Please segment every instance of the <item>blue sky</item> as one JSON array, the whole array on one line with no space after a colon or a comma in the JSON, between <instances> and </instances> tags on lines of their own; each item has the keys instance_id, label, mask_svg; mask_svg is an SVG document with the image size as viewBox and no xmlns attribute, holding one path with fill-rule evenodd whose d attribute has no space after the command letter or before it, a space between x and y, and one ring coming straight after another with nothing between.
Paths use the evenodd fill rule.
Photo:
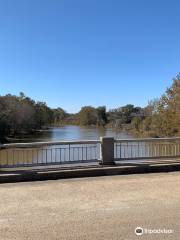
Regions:
<instances>
[{"instance_id":1,"label":"blue sky","mask_svg":"<svg viewBox=\"0 0 180 240\"><path fill-rule=\"evenodd\" d=\"M84 105L91 105L96 106L105 105L109 108L117 107L130 103L141 106L145 106L149 100L160 96L172 82L172 78L180 71L180 16L179 12L180 6L180 0L154 0L148 1L138 0L44 0L0 0L0 96L8 93L17 94L21 91L36 100L45 101L52 107L62 107L70 112L76 112Z\"/></svg>"}]
</instances>

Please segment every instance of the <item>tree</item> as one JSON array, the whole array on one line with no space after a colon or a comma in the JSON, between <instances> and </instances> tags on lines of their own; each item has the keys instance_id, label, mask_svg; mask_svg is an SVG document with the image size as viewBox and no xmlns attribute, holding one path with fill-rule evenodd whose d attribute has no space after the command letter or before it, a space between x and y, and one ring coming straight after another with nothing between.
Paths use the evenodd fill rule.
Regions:
<instances>
[{"instance_id":1,"label":"tree","mask_svg":"<svg viewBox=\"0 0 180 240\"><path fill-rule=\"evenodd\" d=\"M172 86L166 90L165 94L163 94L160 98L150 102L148 106L145 109L145 113L146 117L142 124L144 132L148 132L156 136L170 136L179 135L180 133L180 75L179 73L175 79L173 79L173 81Z\"/></svg>"},{"instance_id":2,"label":"tree","mask_svg":"<svg viewBox=\"0 0 180 240\"><path fill-rule=\"evenodd\" d=\"M36 127L38 129L40 129L42 126L50 124L53 122L53 111L48 107L47 107L46 103L42 102L37 102L35 106L35 111Z\"/></svg>"},{"instance_id":3,"label":"tree","mask_svg":"<svg viewBox=\"0 0 180 240\"><path fill-rule=\"evenodd\" d=\"M139 131L140 130L141 118L137 116L133 118L131 122L132 127L137 131Z\"/></svg>"},{"instance_id":4,"label":"tree","mask_svg":"<svg viewBox=\"0 0 180 240\"><path fill-rule=\"evenodd\" d=\"M97 115L97 125L100 126L104 126L107 122L106 107L105 106L101 106L97 108L96 107Z\"/></svg>"},{"instance_id":5,"label":"tree","mask_svg":"<svg viewBox=\"0 0 180 240\"><path fill-rule=\"evenodd\" d=\"M53 120L53 114L52 110L48 107L47 107L45 103L38 102L38 103L27 97L26 97L24 93L20 93L20 95L18 96L11 95L9 94L4 96L0 96L0 137L1 141L7 136L11 135L12 136L24 134L27 134L37 129L40 129L43 125L50 124Z\"/></svg>"},{"instance_id":6,"label":"tree","mask_svg":"<svg viewBox=\"0 0 180 240\"><path fill-rule=\"evenodd\" d=\"M144 111L143 109L139 107L135 107L135 106L131 104L130 104L125 105L125 106L110 110L108 114L108 117L109 121L113 123L112 125L116 128L120 128L124 125L122 124L127 124L131 123L131 122L134 117L138 117L142 119L144 116Z\"/></svg>"},{"instance_id":7,"label":"tree","mask_svg":"<svg viewBox=\"0 0 180 240\"><path fill-rule=\"evenodd\" d=\"M86 107L82 107L78 115L79 115L80 125L86 125L84 126L91 125L96 125L97 123L97 113L96 109L90 106L84 106Z\"/></svg>"},{"instance_id":8,"label":"tree","mask_svg":"<svg viewBox=\"0 0 180 240\"><path fill-rule=\"evenodd\" d=\"M58 109L53 109L53 122L56 124L60 124L61 122L65 120L65 118L69 115L61 108L56 108Z\"/></svg>"}]
</instances>

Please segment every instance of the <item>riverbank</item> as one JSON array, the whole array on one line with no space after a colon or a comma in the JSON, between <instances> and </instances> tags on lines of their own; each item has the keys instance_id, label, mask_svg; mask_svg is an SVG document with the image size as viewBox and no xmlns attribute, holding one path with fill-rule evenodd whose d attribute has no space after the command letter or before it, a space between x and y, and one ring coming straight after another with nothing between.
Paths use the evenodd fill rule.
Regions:
<instances>
[{"instance_id":1,"label":"riverbank","mask_svg":"<svg viewBox=\"0 0 180 240\"><path fill-rule=\"evenodd\" d=\"M12 143L15 142L29 142L58 141L82 140L94 140L98 139L103 136L108 136L116 138L124 139L128 138L133 138L133 135L132 135L125 131L112 129L108 128L103 128L91 127L93 126L86 127L74 125L64 125L66 126L56 127L49 126L49 128L44 130L38 131L32 135L26 135L25 137L17 138L8 138L7 140Z\"/></svg>"},{"instance_id":2,"label":"riverbank","mask_svg":"<svg viewBox=\"0 0 180 240\"><path fill-rule=\"evenodd\" d=\"M81 140L94 140L98 139L103 136L106 136L113 137L116 139L122 139L139 138L158 137L155 135L151 135L140 132L137 131L133 129L127 124L120 128L108 128L108 124L106 127L82 126L74 125L62 125L58 127L49 126L40 130L35 131L33 134L28 134L17 137L10 137L6 138L6 143L30 142L62 141Z\"/></svg>"}]
</instances>

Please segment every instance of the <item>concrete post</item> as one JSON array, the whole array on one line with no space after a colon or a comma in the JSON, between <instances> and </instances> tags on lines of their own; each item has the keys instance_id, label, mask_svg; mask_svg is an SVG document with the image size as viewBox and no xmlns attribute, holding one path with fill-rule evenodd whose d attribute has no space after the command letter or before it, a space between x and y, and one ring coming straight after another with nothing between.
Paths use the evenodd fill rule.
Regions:
<instances>
[{"instance_id":1,"label":"concrete post","mask_svg":"<svg viewBox=\"0 0 180 240\"><path fill-rule=\"evenodd\" d=\"M100 138L101 142L101 155L102 165L114 165L114 138L110 137L102 137Z\"/></svg>"}]
</instances>

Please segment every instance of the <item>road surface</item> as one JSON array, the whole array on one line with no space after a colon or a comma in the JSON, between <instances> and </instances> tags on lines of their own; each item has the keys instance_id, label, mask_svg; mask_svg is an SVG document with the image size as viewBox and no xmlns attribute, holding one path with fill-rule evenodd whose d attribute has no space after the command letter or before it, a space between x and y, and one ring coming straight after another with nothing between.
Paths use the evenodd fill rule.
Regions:
<instances>
[{"instance_id":1,"label":"road surface","mask_svg":"<svg viewBox=\"0 0 180 240\"><path fill-rule=\"evenodd\" d=\"M7 184L0 184L0 240L42 240L110 240L159 239L180 239L180 172L164 173L135 175L113 176L90 178L74 179L50 181ZM142 227L145 232L147 228L149 232L156 230L169 231L169 233L146 233L141 236L136 236L135 231L135 227Z\"/></svg>"}]
</instances>

